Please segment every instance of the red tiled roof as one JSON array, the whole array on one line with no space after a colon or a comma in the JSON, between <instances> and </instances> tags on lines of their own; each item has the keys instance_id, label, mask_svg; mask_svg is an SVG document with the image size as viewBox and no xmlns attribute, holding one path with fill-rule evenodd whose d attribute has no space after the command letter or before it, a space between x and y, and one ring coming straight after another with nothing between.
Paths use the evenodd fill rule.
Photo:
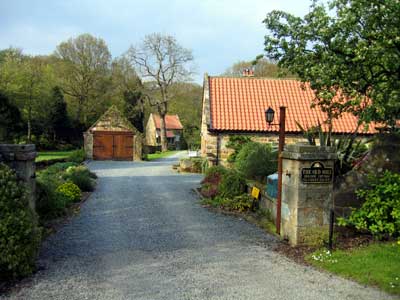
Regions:
<instances>
[{"instance_id":1,"label":"red tiled roof","mask_svg":"<svg viewBox=\"0 0 400 300\"><path fill-rule=\"evenodd\" d=\"M166 134L167 138L171 138L175 137L175 135L173 131L167 130Z\"/></svg>"},{"instance_id":2,"label":"red tiled roof","mask_svg":"<svg viewBox=\"0 0 400 300\"><path fill-rule=\"evenodd\" d=\"M311 109L310 105L315 96L313 91L308 86L303 90L301 82L294 80L265 79L261 78L243 78L213 77L209 76L210 107L211 115L211 125L210 129L214 130L274 132L278 131L278 126L268 126L265 119L265 111L269 106L275 110L274 124L279 122L279 106L286 106L286 132L301 132L295 122L299 123L305 128L309 128L323 123L326 119L326 114L321 111L318 107ZM341 118L333 121L333 133L352 133L356 129L357 123L357 118L353 115L349 113L344 113ZM370 134L378 132L371 125L368 131L364 131L363 125L359 127L359 133L365 133Z\"/></svg>"},{"instance_id":3,"label":"red tiled roof","mask_svg":"<svg viewBox=\"0 0 400 300\"><path fill-rule=\"evenodd\" d=\"M166 129L175 130L179 130L183 129L183 127L181 123L178 115L166 115L165 118L166 125ZM154 119L155 123L157 129L160 129L160 116L156 114L152 114Z\"/></svg>"}]
</instances>

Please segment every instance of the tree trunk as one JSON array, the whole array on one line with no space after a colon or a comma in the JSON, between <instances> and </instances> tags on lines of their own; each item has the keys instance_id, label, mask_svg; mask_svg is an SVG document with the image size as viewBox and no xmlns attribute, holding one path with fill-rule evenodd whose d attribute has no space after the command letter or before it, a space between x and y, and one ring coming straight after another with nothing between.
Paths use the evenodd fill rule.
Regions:
<instances>
[{"instance_id":1,"label":"tree trunk","mask_svg":"<svg viewBox=\"0 0 400 300\"><path fill-rule=\"evenodd\" d=\"M163 89L161 89L162 96L163 100L163 102L158 105L158 108L160 116L160 125L161 145L161 151L164 152L168 150L168 144L166 132L166 126L165 117L167 113L167 100L168 102L167 92Z\"/></svg>"},{"instance_id":2,"label":"tree trunk","mask_svg":"<svg viewBox=\"0 0 400 300\"><path fill-rule=\"evenodd\" d=\"M164 114L160 114L160 126L161 144L161 151L164 152L168 150L168 145L166 133L166 127L165 116L165 112Z\"/></svg>"},{"instance_id":3,"label":"tree trunk","mask_svg":"<svg viewBox=\"0 0 400 300\"><path fill-rule=\"evenodd\" d=\"M32 110L32 91L33 85L31 85L31 88L29 98L28 110L27 123L27 137L28 143L31 143L32 130L31 126Z\"/></svg>"}]
</instances>

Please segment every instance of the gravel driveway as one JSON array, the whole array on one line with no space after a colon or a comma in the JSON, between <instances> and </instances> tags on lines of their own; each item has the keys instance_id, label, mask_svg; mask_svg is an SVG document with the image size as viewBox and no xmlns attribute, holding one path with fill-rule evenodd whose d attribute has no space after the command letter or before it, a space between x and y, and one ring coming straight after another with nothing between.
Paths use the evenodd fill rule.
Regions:
<instances>
[{"instance_id":1,"label":"gravel driveway","mask_svg":"<svg viewBox=\"0 0 400 300\"><path fill-rule=\"evenodd\" d=\"M44 268L10 295L0 299L97 299L152 299L231 299L283 299L287 300L296 299L359 299L365 300L392 299L386 294L294 263L272 251L274 239L253 225L236 218L215 214L201 207L191 189L199 184L201 177L197 175L180 175L173 172L170 167L176 157L152 162L92 162L88 165L99 177L97 189L83 206L80 214L44 243L39 262Z\"/></svg>"}]
</instances>

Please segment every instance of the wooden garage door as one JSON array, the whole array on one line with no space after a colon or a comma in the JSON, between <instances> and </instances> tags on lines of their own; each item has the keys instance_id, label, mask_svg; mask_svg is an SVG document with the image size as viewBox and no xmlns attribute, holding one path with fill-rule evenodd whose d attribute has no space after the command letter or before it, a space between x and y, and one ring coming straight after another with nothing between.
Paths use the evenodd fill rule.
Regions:
<instances>
[{"instance_id":1,"label":"wooden garage door","mask_svg":"<svg viewBox=\"0 0 400 300\"><path fill-rule=\"evenodd\" d=\"M93 142L93 158L97 160L106 160L110 159L119 160L133 160L133 135L129 133L102 132L104 133L95 132Z\"/></svg>"}]
</instances>

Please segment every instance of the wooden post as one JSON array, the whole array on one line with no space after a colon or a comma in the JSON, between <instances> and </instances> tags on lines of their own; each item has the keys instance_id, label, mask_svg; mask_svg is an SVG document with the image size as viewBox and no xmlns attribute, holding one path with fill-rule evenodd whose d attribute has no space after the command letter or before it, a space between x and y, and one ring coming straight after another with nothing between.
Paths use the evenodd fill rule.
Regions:
<instances>
[{"instance_id":1,"label":"wooden post","mask_svg":"<svg viewBox=\"0 0 400 300\"><path fill-rule=\"evenodd\" d=\"M285 121L286 107L282 106L280 108L279 135L279 139L278 156L278 181L277 202L277 206L276 227L276 231L279 235L280 233L281 221L281 216L282 194L282 177L283 173L282 166L282 153L284 148L285 140Z\"/></svg>"}]
</instances>

